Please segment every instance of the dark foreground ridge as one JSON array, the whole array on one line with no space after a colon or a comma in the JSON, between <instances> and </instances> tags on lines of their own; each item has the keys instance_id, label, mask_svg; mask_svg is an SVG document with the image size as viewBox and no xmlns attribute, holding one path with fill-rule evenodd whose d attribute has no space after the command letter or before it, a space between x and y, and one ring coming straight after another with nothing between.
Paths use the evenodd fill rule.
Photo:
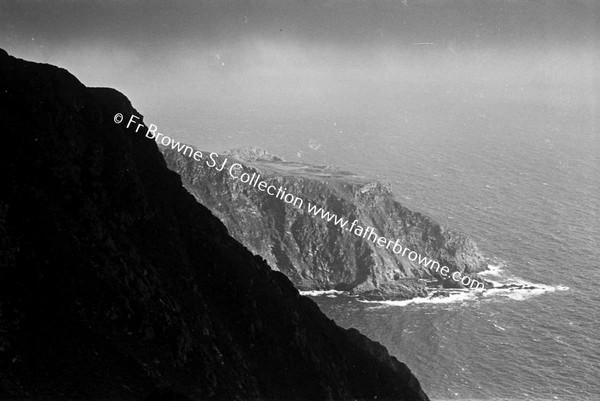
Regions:
<instances>
[{"instance_id":1,"label":"dark foreground ridge","mask_svg":"<svg viewBox=\"0 0 600 401\"><path fill-rule=\"evenodd\" d=\"M137 114L126 97L112 89L87 88L62 68L18 60L0 51L0 102L4 156L0 160L3 187L0 197L0 399L193 399L237 400L334 399L428 400L407 366L390 357L384 347L353 330L344 330L322 314L314 302L301 296L282 272L273 272L262 258L254 255L227 234L225 226L183 188L179 176L168 169L155 143L112 122L116 113Z\"/></svg>"},{"instance_id":2,"label":"dark foreground ridge","mask_svg":"<svg viewBox=\"0 0 600 401\"><path fill-rule=\"evenodd\" d=\"M298 208L231 177L227 167L221 171L207 166L209 152L204 152L206 161L199 162L167 146L162 148L168 167L180 174L185 187L202 203L224 222L231 235L255 253L265 258L270 265L287 275L300 290L338 290L349 291L369 299L407 299L432 293L445 294L444 288L461 288L462 284L448 277L444 279L439 272L439 266L433 270L409 259L408 255L398 255L368 240L346 232L333 222L328 222L303 208ZM244 166L243 171L251 175L256 174L276 187L285 188L287 192L319 206L351 222L356 218L361 224L374 228L379 235L398 240L403 245L464 276L468 275L484 283L475 273L487 269L487 262L471 238L441 225L421 213L411 211L396 201L390 189L384 185L336 168L286 161L257 149L246 149L220 155L217 167L227 158L230 167L234 162Z\"/></svg>"}]
</instances>

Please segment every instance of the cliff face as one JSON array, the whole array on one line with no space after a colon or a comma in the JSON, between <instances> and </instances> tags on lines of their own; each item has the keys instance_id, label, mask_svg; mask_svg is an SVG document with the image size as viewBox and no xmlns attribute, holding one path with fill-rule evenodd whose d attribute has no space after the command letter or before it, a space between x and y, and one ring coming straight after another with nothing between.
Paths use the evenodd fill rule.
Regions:
<instances>
[{"instance_id":1,"label":"cliff face","mask_svg":"<svg viewBox=\"0 0 600 401\"><path fill-rule=\"evenodd\" d=\"M17 60L0 50L0 80L1 122L4 154L0 161L3 189L0 194L0 399L141 399L154 387L166 387L179 393L168 399L376 399L427 400L418 382L405 365L390 357L385 349L353 330L343 330L322 314L314 302L300 295L283 273L273 272L260 256L255 256L228 235L225 226L183 188L179 176L168 169L154 142L112 121L115 113L137 114L126 97L113 90L85 88L77 79L61 68ZM157 396L151 399L167 399L168 390Z\"/></svg>"},{"instance_id":2,"label":"cliff face","mask_svg":"<svg viewBox=\"0 0 600 401\"><path fill-rule=\"evenodd\" d=\"M377 246L374 242L354 235L304 209L296 207L231 177L227 169L207 168L208 152L203 152L205 161L199 162L170 148L162 148L168 167L180 174L185 187L224 222L232 236L244 244L253 252L265 258L270 265L284 273L302 290L318 290L331 289L350 290L368 297L405 298L423 295L427 292L425 281L439 280L439 284L459 286L454 280L442 280L439 274L410 260L407 254L396 255L392 250ZM351 173L332 168L287 162L257 150L243 150L220 156L217 167L227 158L229 167L235 162L242 164L244 172L260 174L261 178L277 187L282 186L286 191L350 221L357 219L363 227L370 226L381 236L398 241L403 245L448 267L452 271L470 274L486 269L485 260L471 239L442 226L426 216L411 211L396 201L388 188L377 182L372 182Z\"/></svg>"}]
</instances>

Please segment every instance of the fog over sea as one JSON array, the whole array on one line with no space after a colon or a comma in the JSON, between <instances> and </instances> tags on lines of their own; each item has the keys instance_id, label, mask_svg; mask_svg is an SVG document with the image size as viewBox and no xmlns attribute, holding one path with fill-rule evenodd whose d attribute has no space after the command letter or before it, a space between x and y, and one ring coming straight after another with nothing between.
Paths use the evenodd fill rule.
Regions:
<instances>
[{"instance_id":1,"label":"fog over sea","mask_svg":"<svg viewBox=\"0 0 600 401\"><path fill-rule=\"evenodd\" d=\"M220 109L198 109L198 120L189 120L189 110L179 110L184 119L166 105L148 115L161 116L160 124L177 129L171 135L217 151L240 146L258 146L287 159L333 165L390 183L399 201L473 237L486 255L497 259L496 267L485 277L496 282L535 283L538 290L489 291L481 295L461 294L436 301L366 303L330 293L314 297L326 314L345 327L355 327L386 346L391 353L409 365L433 400L593 400L600 395L599 285L600 281L600 140L596 96L559 87L504 86L486 92L485 88L464 90L441 83L432 87L383 87L375 94L358 90L341 93L322 104L287 106L246 104Z\"/></svg>"}]
</instances>

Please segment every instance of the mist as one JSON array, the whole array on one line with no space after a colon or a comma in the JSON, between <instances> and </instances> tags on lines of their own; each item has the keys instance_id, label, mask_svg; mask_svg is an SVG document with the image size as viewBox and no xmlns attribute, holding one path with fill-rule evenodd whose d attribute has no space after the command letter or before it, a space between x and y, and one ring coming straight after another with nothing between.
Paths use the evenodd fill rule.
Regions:
<instances>
[{"instance_id":1,"label":"mist","mask_svg":"<svg viewBox=\"0 0 600 401\"><path fill-rule=\"evenodd\" d=\"M599 7L596 2L506 1L178 1L166 5L158 1L131 1L15 1L3 2L1 11L3 47L15 56L59 65L69 70L88 86L110 86L122 91L142 110L158 111L179 106L191 108L260 110L262 115L346 111L393 113L418 102L423 109L444 107L458 103L464 104L466 109L482 102L526 102L543 100L552 104L582 104L588 107L596 106L598 93Z\"/></svg>"}]
</instances>

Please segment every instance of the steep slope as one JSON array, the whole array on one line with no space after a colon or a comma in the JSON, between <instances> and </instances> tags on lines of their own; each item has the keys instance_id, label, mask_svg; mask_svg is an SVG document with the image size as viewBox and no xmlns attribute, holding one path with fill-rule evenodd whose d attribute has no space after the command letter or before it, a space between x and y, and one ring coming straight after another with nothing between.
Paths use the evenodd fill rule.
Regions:
<instances>
[{"instance_id":1,"label":"steep slope","mask_svg":"<svg viewBox=\"0 0 600 401\"><path fill-rule=\"evenodd\" d=\"M148 399L213 399L218 400L285 399L361 399L428 400L409 368L388 355L386 349L353 330L344 330L322 314L314 302L300 295L283 273L273 272L262 258L254 255L227 234L225 226L183 188L179 176L168 169L155 143L112 121L115 113L137 114L128 100L114 89L88 89L64 69L15 59L0 50L0 113L4 150L0 165L3 188L0 198L0 399L142 399L154 388L170 388Z\"/></svg>"},{"instance_id":2,"label":"steep slope","mask_svg":"<svg viewBox=\"0 0 600 401\"><path fill-rule=\"evenodd\" d=\"M427 292L426 280L446 286L461 286L455 281L442 278L438 271L425 268L416 261L410 260L407 253L397 255L392 250L377 246L374 242L349 233L338 226L308 212L307 208L298 208L238 180L232 178L228 169L208 168L210 152L203 152L205 161L199 162L169 147L162 147L168 167L180 174L185 187L203 204L213 211L226 225L231 235L289 277L298 288L305 290L339 289L352 291L369 297L406 298L423 295ZM364 226L373 227L379 235L392 239L454 271L470 274L485 270L487 263L472 239L442 226L426 216L412 211L398 203L389 189L381 184L335 168L284 161L256 148L219 155L217 167L227 158L229 167L235 162L244 166L243 171L251 175L256 174L276 187L284 187L287 192L326 209L350 221L356 219Z\"/></svg>"}]
</instances>

